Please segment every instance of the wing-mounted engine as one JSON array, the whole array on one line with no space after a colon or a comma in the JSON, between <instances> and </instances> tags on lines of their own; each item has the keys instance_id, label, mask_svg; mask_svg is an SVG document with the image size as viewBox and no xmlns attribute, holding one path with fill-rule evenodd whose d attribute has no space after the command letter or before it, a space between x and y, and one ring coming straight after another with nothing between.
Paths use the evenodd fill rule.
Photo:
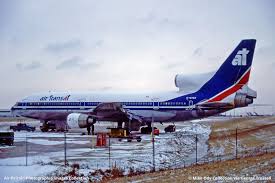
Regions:
<instances>
[{"instance_id":1,"label":"wing-mounted engine","mask_svg":"<svg viewBox=\"0 0 275 183\"><path fill-rule=\"evenodd\" d=\"M74 113L72 113L67 116L67 123L72 129L72 127L87 128L89 126L90 126L95 123L94 118L86 114Z\"/></svg>"},{"instance_id":2,"label":"wing-mounted engine","mask_svg":"<svg viewBox=\"0 0 275 183\"><path fill-rule=\"evenodd\" d=\"M257 92L251 89L246 85L242 88L242 89L237 92L236 93L234 101L235 107L244 107L248 106L248 105L253 103L253 98L254 100L257 96Z\"/></svg>"}]
</instances>

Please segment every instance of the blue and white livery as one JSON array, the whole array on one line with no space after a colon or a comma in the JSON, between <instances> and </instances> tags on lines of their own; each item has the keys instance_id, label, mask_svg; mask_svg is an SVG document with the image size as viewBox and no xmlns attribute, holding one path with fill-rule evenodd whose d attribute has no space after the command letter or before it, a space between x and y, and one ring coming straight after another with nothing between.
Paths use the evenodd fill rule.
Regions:
<instances>
[{"instance_id":1,"label":"blue and white livery","mask_svg":"<svg viewBox=\"0 0 275 183\"><path fill-rule=\"evenodd\" d=\"M129 127L132 130L139 130L140 126L150 125L153 117L156 122L176 122L206 117L224 112L235 108L248 106L253 103L253 99L257 97L257 93L249 88L248 84L255 47L256 40L252 39L247 40L242 40L221 66L211 79L201 86L197 91L190 93L178 92L178 91L159 94L134 94L136 95L126 94L96 93L91 92L83 93L61 92L52 92L35 94L27 97L15 104L11 109L14 114L31 118L38 119L44 122L53 121L66 121L69 126L78 126L82 128L86 128L91 126L97 121L107 121L118 122L120 127L124 121L125 127ZM176 82L180 79L176 77Z\"/></svg>"}]
</instances>

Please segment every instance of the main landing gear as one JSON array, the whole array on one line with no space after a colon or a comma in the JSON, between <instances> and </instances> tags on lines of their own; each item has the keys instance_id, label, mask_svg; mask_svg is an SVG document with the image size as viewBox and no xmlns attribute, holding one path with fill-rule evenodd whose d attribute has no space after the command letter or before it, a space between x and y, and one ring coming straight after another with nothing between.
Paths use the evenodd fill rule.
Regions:
<instances>
[{"instance_id":1,"label":"main landing gear","mask_svg":"<svg viewBox=\"0 0 275 183\"><path fill-rule=\"evenodd\" d=\"M141 130L141 134L151 134L153 130L154 135L159 135L160 134L160 130L156 127L152 128L151 123L149 123L147 127L141 127L140 132Z\"/></svg>"},{"instance_id":2,"label":"main landing gear","mask_svg":"<svg viewBox=\"0 0 275 183\"><path fill-rule=\"evenodd\" d=\"M141 128L140 131L141 129L141 134L151 134L152 130L152 127L150 122L147 127L141 127Z\"/></svg>"},{"instance_id":3,"label":"main landing gear","mask_svg":"<svg viewBox=\"0 0 275 183\"><path fill-rule=\"evenodd\" d=\"M91 124L87 126L87 131L88 135L91 135L91 131L92 131L92 135L96 134L94 132L94 124L96 123L96 119L94 118L92 123Z\"/></svg>"}]
</instances>

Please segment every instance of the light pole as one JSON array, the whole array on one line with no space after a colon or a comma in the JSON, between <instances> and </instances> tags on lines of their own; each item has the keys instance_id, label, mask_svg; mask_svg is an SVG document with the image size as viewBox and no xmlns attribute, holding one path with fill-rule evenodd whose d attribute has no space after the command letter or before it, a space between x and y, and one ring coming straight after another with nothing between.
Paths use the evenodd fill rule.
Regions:
<instances>
[{"instance_id":1,"label":"light pole","mask_svg":"<svg viewBox=\"0 0 275 183\"><path fill-rule=\"evenodd\" d=\"M28 164L28 142L27 138L28 140L27 136L27 132L26 135L26 140L25 138L26 142L25 144L26 148L26 157L25 161L26 165L25 163L26 167Z\"/></svg>"},{"instance_id":2,"label":"light pole","mask_svg":"<svg viewBox=\"0 0 275 183\"><path fill-rule=\"evenodd\" d=\"M154 129L154 114L155 110L158 110L159 108L158 98L152 98L153 107L152 116L152 120L151 124L152 132L151 131L152 136L152 140L153 154L153 171L155 171L155 144ZM156 107L155 102L157 102L157 106Z\"/></svg>"},{"instance_id":3,"label":"light pole","mask_svg":"<svg viewBox=\"0 0 275 183\"><path fill-rule=\"evenodd\" d=\"M197 145L198 141L197 132L195 138L196 150L195 148L196 152L196 166L197 164Z\"/></svg>"},{"instance_id":4,"label":"light pole","mask_svg":"<svg viewBox=\"0 0 275 183\"><path fill-rule=\"evenodd\" d=\"M67 166L68 165L67 158L67 142L66 129L64 132L64 165Z\"/></svg>"},{"instance_id":5,"label":"light pole","mask_svg":"<svg viewBox=\"0 0 275 183\"><path fill-rule=\"evenodd\" d=\"M109 151L108 156L109 154L109 168L111 171L111 145L110 134L108 139L109 141L108 145L109 145L108 149Z\"/></svg>"}]
</instances>

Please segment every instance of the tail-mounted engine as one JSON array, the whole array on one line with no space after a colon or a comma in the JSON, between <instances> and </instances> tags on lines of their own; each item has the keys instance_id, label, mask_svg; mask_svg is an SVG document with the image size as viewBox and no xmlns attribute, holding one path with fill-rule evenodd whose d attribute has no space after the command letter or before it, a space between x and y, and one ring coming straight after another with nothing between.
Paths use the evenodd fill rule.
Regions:
<instances>
[{"instance_id":1,"label":"tail-mounted engine","mask_svg":"<svg viewBox=\"0 0 275 183\"><path fill-rule=\"evenodd\" d=\"M248 106L248 105L253 103L253 99L257 97L257 92L251 89L247 86L244 86L242 89L237 92L236 93L234 101L235 107L244 107Z\"/></svg>"}]
</instances>

